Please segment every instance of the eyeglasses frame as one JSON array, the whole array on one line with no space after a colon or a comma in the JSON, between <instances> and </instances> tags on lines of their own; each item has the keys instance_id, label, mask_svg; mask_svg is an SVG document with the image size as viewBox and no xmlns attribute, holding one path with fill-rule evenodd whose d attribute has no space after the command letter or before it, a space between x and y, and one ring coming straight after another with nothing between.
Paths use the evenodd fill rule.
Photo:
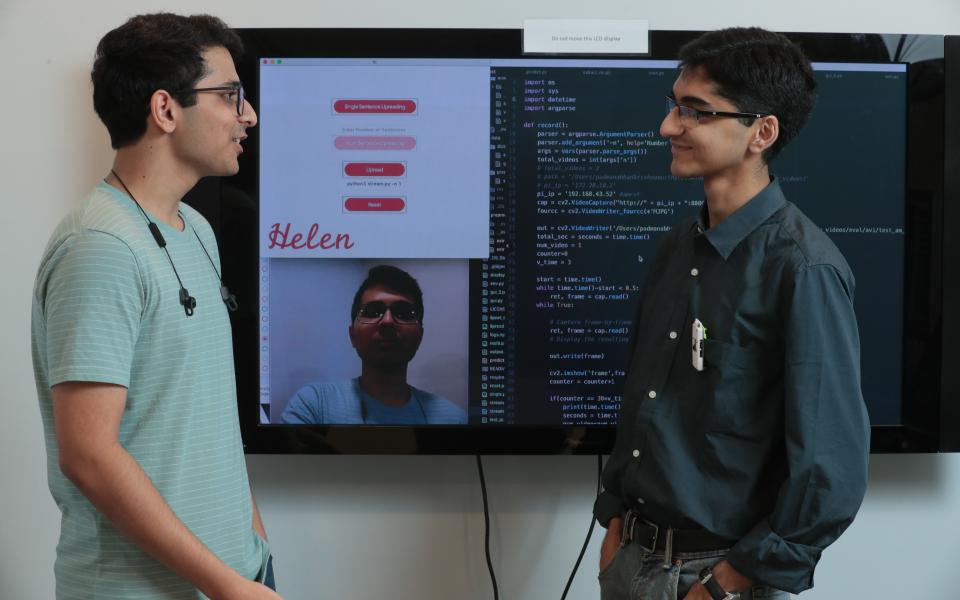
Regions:
<instances>
[{"instance_id":1,"label":"eyeglasses frame","mask_svg":"<svg viewBox=\"0 0 960 600\"><path fill-rule=\"evenodd\" d=\"M242 116L245 108L245 93L243 85L239 83L229 85L221 86L204 87L181 90L173 93L178 95L196 93L223 92L231 91L237 93L237 100L236 109L238 117Z\"/></svg>"},{"instance_id":2,"label":"eyeglasses frame","mask_svg":"<svg viewBox=\"0 0 960 600\"><path fill-rule=\"evenodd\" d=\"M415 315L415 320L409 321L398 320L392 308L392 305L384 303L384 312L375 321L361 321L361 314L364 308L371 304L383 302L378 300L377 301L369 302L360 306L355 319L356 322L369 325L380 323L386 314L387 309L391 312L394 322L403 325L408 325L421 324L422 316L413 303L404 301L402 302L406 304L410 304Z\"/></svg>"},{"instance_id":3,"label":"eyeglasses frame","mask_svg":"<svg viewBox=\"0 0 960 600\"><path fill-rule=\"evenodd\" d=\"M678 110L681 120L684 116L685 111L687 117L692 116L695 118L695 122L699 125L701 117L749 118L756 119L770 116L770 114L751 112L718 111L702 110L681 104L672 95L665 95L668 105L668 114L672 113L674 109Z\"/></svg>"}]
</instances>

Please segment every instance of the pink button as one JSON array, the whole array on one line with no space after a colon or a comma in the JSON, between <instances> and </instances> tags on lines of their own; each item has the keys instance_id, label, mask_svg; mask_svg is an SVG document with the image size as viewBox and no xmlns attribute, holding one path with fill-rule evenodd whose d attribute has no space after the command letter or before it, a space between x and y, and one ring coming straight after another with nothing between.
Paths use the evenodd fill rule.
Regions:
<instances>
[{"instance_id":1,"label":"pink button","mask_svg":"<svg viewBox=\"0 0 960 600\"><path fill-rule=\"evenodd\" d=\"M337 136L334 141L335 147L341 150L413 150L416 146L416 138L411 136Z\"/></svg>"},{"instance_id":2,"label":"pink button","mask_svg":"<svg viewBox=\"0 0 960 600\"><path fill-rule=\"evenodd\" d=\"M378 197L376 198L370 198L352 197L345 200L344 207L347 212L402 212L405 208L405 200L399 197L389 198Z\"/></svg>"}]
</instances>

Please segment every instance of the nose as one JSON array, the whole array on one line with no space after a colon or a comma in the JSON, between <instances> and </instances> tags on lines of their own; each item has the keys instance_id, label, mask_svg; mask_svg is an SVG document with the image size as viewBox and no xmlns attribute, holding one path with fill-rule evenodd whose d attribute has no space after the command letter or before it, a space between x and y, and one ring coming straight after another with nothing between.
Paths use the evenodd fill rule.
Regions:
<instances>
[{"instance_id":1,"label":"nose","mask_svg":"<svg viewBox=\"0 0 960 600\"><path fill-rule=\"evenodd\" d=\"M379 322L380 325L387 325L392 327L397 326L391 309L389 306L385 308L385 311Z\"/></svg>"},{"instance_id":2,"label":"nose","mask_svg":"<svg viewBox=\"0 0 960 600\"><path fill-rule=\"evenodd\" d=\"M256 112L251 104L248 100L244 99L244 108L243 113L240 117L240 119L245 125L248 128L256 126L258 119Z\"/></svg>"},{"instance_id":3,"label":"nose","mask_svg":"<svg viewBox=\"0 0 960 600\"><path fill-rule=\"evenodd\" d=\"M679 111L675 108L668 112L661 123L660 132L661 137L669 138L680 135L683 131L682 123L679 117Z\"/></svg>"}]
</instances>

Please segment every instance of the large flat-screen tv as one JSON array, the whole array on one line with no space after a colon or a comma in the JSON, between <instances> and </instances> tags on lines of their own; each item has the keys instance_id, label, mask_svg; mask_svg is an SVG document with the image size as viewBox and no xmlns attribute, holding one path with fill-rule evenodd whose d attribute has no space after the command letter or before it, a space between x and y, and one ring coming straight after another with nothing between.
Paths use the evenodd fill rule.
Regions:
<instances>
[{"instance_id":1,"label":"large flat-screen tv","mask_svg":"<svg viewBox=\"0 0 960 600\"><path fill-rule=\"evenodd\" d=\"M248 53L237 69L260 119L246 143L239 176L201 182L188 199L210 218L219 237L225 280L237 294L242 309L233 315L240 415L246 448L252 452L319 453L605 453L612 445L634 312L659 236L703 203L702 181L671 177L669 144L657 132L677 70L676 50L698 32L651 31L648 56L524 55L518 30L401 30L241 29ZM957 200L956 169L956 119L944 82L956 81L958 51L954 40L942 36L790 34L813 59L819 100L805 129L770 166L788 197L828 233L850 262L857 281L856 304L862 347L863 391L873 426L873 451L934 451L960 447L959 427L950 428L948 341L944 293L958 295L943 281L957 251L944 236L945 196ZM406 381L418 391L402 406L373 406L356 383L363 367L350 330L358 287L372 267L395 266L415 278L423 292L422 342L407 349ZM371 313L369 320L410 318L402 299Z\"/></svg>"}]
</instances>

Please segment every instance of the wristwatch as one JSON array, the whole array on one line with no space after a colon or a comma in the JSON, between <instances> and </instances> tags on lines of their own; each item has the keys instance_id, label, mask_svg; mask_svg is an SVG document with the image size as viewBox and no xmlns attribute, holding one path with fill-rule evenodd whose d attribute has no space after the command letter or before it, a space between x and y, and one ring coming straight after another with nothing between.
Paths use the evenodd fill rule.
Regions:
<instances>
[{"instance_id":1,"label":"wristwatch","mask_svg":"<svg viewBox=\"0 0 960 600\"><path fill-rule=\"evenodd\" d=\"M699 574L700 583L704 585L713 600L737 600L741 597L739 593L728 592L715 580L711 565L707 566Z\"/></svg>"}]
</instances>

